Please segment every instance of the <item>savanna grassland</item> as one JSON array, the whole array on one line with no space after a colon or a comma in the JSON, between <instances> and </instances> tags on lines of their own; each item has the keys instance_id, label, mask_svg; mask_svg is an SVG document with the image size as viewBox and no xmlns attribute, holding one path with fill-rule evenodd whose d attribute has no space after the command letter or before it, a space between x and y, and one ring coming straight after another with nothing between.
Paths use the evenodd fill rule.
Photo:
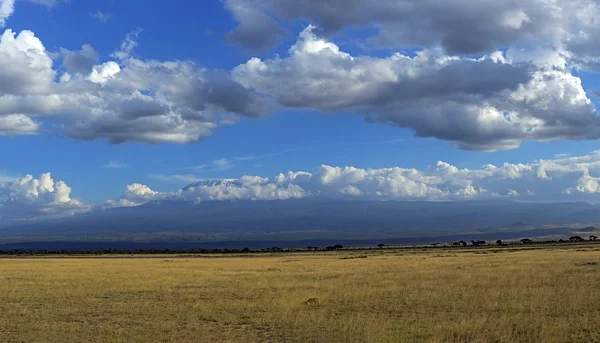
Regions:
<instances>
[{"instance_id":1,"label":"savanna grassland","mask_svg":"<svg viewBox=\"0 0 600 343\"><path fill-rule=\"evenodd\" d=\"M98 257L10 258L0 259L0 342L422 342L600 342L600 245L566 244L523 249L505 248L457 249L390 249L354 252L349 251L237 256ZM304 305L304 301L314 297L319 298L318 305Z\"/></svg>"}]
</instances>

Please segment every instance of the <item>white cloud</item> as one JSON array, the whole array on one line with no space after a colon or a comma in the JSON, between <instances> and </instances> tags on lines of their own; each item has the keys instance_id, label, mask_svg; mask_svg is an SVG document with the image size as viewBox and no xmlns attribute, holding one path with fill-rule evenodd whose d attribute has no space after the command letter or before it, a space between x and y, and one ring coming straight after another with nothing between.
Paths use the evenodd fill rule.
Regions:
<instances>
[{"instance_id":1,"label":"white cloud","mask_svg":"<svg viewBox=\"0 0 600 343\"><path fill-rule=\"evenodd\" d=\"M130 32L110 60L103 60L92 46L84 44L78 52L63 49L51 54L33 32L5 30L0 41L0 135L34 134L41 131L39 116L52 116L68 136L83 140L106 139L111 142L182 143L198 142L208 137L220 126L235 123L239 117L259 118L274 108L284 108L360 114L368 121L387 124L411 130L418 136L450 141L464 149L489 151L516 148L524 141L580 140L600 138L600 119L579 78L571 72L578 68L593 70L599 66L600 26L597 22L600 6L593 0L558 1L534 0L511 2L452 0L441 4L436 0L425 0L409 4L396 1L325 0L302 5L290 0L227 0L224 4L241 24L227 35L228 39L252 48L263 48L287 34L280 24L302 18L310 22L286 55L263 59L253 58L230 71L202 68L189 61L164 61L140 58L134 54L141 30ZM348 28L370 28L377 32L370 42L412 53L391 53L386 57L350 54L333 41L334 34ZM0 19L13 12L12 1L0 0ZM47 6L56 5L54 0L32 0Z\"/></svg>"},{"instance_id":2,"label":"white cloud","mask_svg":"<svg viewBox=\"0 0 600 343\"><path fill-rule=\"evenodd\" d=\"M214 170L220 171L230 169L234 167L234 165L228 160L224 158L223 158L216 160L213 162L214 168L215 166Z\"/></svg>"},{"instance_id":3,"label":"white cloud","mask_svg":"<svg viewBox=\"0 0 600 343\"><path fill-rule=\"evenodd\" d=\"M506 195L508 197L517 197L519 195L518 191L517 191L513 189L508 189Z\"/></svg>"},{"instance_id":4,"label":"white cloud","mask_svg":"<svg viewBox=\"0 0 600 343\"><path fill-rule=\"evenodd\" d=\"M212 164L200 164L202 165L191 166L193 167L187 167L183 169L192 170L201 170L206 168L210 166Z\"/></svg>"},{"instance_id":5,"label":"white cloud","mask_svg":"<svg viewBox=\"0 0 600 343\"><path fill-rule=\"evenodd\" d=\"M114 61L110 61L100 65L94 66L91 73L88 77L90 81L97 84L104 85L110 80L114 79L115 77L121 70L120 66Z\"/></svg>"},{"instance_id":6,"label":"white cloud","mask_svg":"<svg viewBox=\"0 0 600 343\"><path fill-rule=\"evenodd\" d=\"M14 13L15 8L15 0L0 0L0 28L4 27L8 18ZM26 0L32 3L43 5L50 8L54 6L59 2L64 1L69 1L67 0Z\"/></svg>"},{"instance_id":7,"label":"white cloud","mask_svg":"<svg viewBox=\"0 0 600 343\"><path fill-rule=\"evenodd\" d=\"M135 40L140 31L130 32L116 56L117 60L97 64L98 54L92 46L84 45L80 51L61 50L65 72L58 72L53 69L53 61L40 40L31 31L24 31L17 35L7 29L0 42L0 117L14 114L30 118L41 115L53 115L67 134L74 138L86 140L105 138L114 143L133 141L152 143L174 142L187 143L198 141L210 135L213 129L228 123L237 116L259 117L267 110L265 103L249 90L232 80L228 72L196 68L193 62L144 60L133 57L132 50L138 44ZM25 128L14 128L7 134L20 134L35 132L33 121L21 120ZM55 82L58 73L59 82Z\"/></svg>"},{"instance_id":8,"label":"white cloud","mask_svg":"<svg viewBox=\"0 0 600 343\"><path fill-rule=\"evenodd\" d=\"M221 200L282 200L315 197L373 200L421 200L444 201L497 199L508 198L523 201L596 201L600 190L600 150L586 155L516 164L506 163L500 166L488 164L476 169L461 169L448 163L440 161L434 165L422 170L396 167L376 169L365 169L353 167L338 167L324 165L310 172L293 172L281 173L273 177L247 176L225 182L205 182L195 186L172 192L159 192L146 185L135 183L128 186L120 199L106 201L105 207L137 206L151 201L164 200L182 200L194 202ZM22 178L0 176L0 225L26 220L54 218L89 211L91 207L71 197L71 188L61 181L56 181L47 173L37 178L28 175ZM190 182L199 180L192 175L175 175L171 176L151 175L150 177L166 181Z\"/></svg>"},{"instance_id":9,"label":"white cloud","mask_svg":"<svg viewBox=\"0 0 600 343\"><path fill-rule=\"evenodd\" d=\"M151 178L163 181L170 182L185 182L189 183L194 182L199 180L199 178L194 175L190 174L180 174L170 175L152 174L147 175Z\"/></svg>"},{"instance_id":10,"label":"white cloud","mask_svg":"<svg viewBox=\"0 0 600 343\"><path fill-rule=\"evenodd\" d=\"M215 160L211 163L207 163L189 167L183 168L186 170L193 170L198 171L203 170L218 171L222 171L234 168L235 166L229 159L223 158ZM235 158L236 161L241 159Z\"/></svg>"},{"instance_id":11,"label":"white cloud","mask_svg":"<svg viewBox=\"0 0 600 343\"><path fill-rule=\"evenodd\" d=\"M152 200L185 200L192 201L229 200L282 200L295 198L320 197L378 200L430 200L447 201L473 199L509 198L525 201L570 201L581 200L596 201L594 194L600 193L600 151L596 151L588 155L518 164L506 163L500 166L488 164L478 169L460 169L448 163L440 161L433 166L422 170L394 167L378 169L364 169L352 167L337 167L324 165L311 172L293 172L283 173L271 178L255 176L244 176L236 182L218 183L214 186L201 186L173 192L157 192L138 184L132 185L119 201L112 201L113 206L121 202L140 204Z\"/></svg>"},{"instance_id":12,"label":"white cloud","mask_svg":"<svg viewBox=\"0 0 600 343\"><path fill-rule=\"evenodd\" d=\"M32 3L43 5L50 8L56 6L58 3L63 2L67 2L71 0L26 0Z\"/></svg>"},{"instance_id":13,"label":"white cloud","mask_svg":"<svg viewBox=\"0 0 600 343\"><path fill-rule=\"evenodd\" d=\"M11 182L15 180L17 178L13 177L12 177L2 173L0 173L0 185L3 184Z\"/></svg>"},{"instance_id":14,"label":"white cloud","mask_svg":"<svg viewBox=\"0 0 600 343\"><path fill-rule=\"evenodd\" d=\"M112 14L110 13L105 13L101 11L97 11L96 13L91 14L91 18L92 17L103 23L105 23L109 21L112 17Z\"/></svg>"},{"instance_id":15,"label":"white cloud","mask_svg":"<svg viewBox=\"0 0 600 343\"><path fill-rule=\"evenodd\" d=\"M437 138L454 142L463 149L476 150L495 150L516 148L525 140L546 141L560 139L600 139L600 120L578 77L574 76L565 68L566 62L560 51L541 50L531 55L510 48L506 53L496 52L477 59L448 56L438 49L419 50L413 57L397 53L385 58L351 55L343 51L335 44L317 36L312 25L301 33L297 42L289 49L289 56L264 60L253 58L233 70L234 78L246 87L255 89L287 108L363 114L367 120L412 129L417 136Z\"/></svg>"},{"instance_id":16,"label":"white cloud","mask_svg":"<svg viewBox=\"0 0 600 343\"><path fill-rule=\"evenodd\" d=\"M25 115L19 114L9 114L0 116L0 136L23 135L33 135L39 133L40 125L32 120L31 118Z\"/></svg>"},{"instance_id":17,"label":"white cloud","mask_svg":"<svg viewBox=\"0 0 600 343\"><path fill-rule=\"evenodd\" d=\"M7 19L13 14L14 10L14 1L16 0L0 0L0 28L1 28L6 25L5 24Z\"/></svg>"},{"instance_id":18,"label":"white cloud","mask_svg":"<svg viewBox=\"0 0 600 343\"><path fill-rule=\"evenodd\" d=\"M90 206L83 204L81 201L70 198L71 188L61 181L55 181L52 177L50 173L45 173L36 178L30 175L10 181L0 185L0 224L4 224L17 221L51 218L72 215L76 213L90 211Z\"/></svg>"},{"instance_id":19,"label":"white cloud","mask_svg":"<svg viewBox=\"0 0 600 343\"><path fill-rule=\"evenodd\" d=\"M40 95L49 92L56 74L52 68L53 63L41 41L30 31L23 31L17 35L12 30L8 29L0 37L0 94L4 99L8 96L17 96L25 94L30 95Z\"/></svg>"},{"instance_id":20,"label":"white cloud","mask_svg":"<svg viewBox=\"0 0 600 343\"><path fill-rule=\"evenodd\" d=\"M161 200L165 198L163 194L159 192L152 190L148 186L140 184L134 183L135 184L128 185L125 192L119 201L109 200L104 204L109 207L128 207L137 206L150 201L157 200Z\"/></svg>"},{"instance_id":21,"label":"white cloud","mask_svg":"<svg viewBox=\"0 0 600 343\"><path fill-rule=\"evenodd\" d=\"M116 169L120 168L124 168L128 166L128 164L119 162L117 161L109 161L106 165L102 166L105 168Z\"/></svg>"}]
</instances>

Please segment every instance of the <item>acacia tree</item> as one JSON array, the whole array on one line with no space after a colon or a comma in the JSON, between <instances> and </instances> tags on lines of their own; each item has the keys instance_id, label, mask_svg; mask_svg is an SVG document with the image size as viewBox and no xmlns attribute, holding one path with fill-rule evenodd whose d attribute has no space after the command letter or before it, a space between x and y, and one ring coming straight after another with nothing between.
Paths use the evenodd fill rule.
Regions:
<instances>
[{"instance_id":1,"label":"acacia tree","mask_svg":"<svg viewBox=\"0 0 600 343\"><path fill-rule=\"evenodd\" d=\"M568 239L572 242L580 242L585 240L579 236L573 236Z\"/></svg>"}]
</instances>

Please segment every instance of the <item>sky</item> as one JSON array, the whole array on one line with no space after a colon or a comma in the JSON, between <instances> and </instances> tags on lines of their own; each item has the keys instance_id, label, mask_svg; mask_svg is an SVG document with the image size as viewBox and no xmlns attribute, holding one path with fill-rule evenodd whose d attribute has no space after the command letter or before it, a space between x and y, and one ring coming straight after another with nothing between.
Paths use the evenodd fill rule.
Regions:
<instances>
[{"instance_id":1,"label":"sky","mask_svg":"<svg viewBox=\"0 0 600 343\"><path fill-rule=\"evenodd\" d=\"M218 200L237 199L282 199L315 196L379 199L448 200L507 198L524 201L596 201L600 188L600 119L598 115L600 44L599 5L595 0L453 1L421 0L325 0L300 3L294 0L248 0L147 2L139 0L0 0L0 220L40 218L67 215L107 206L132 206L156 199ZM240 183L196 188L184 193L179 189L194 181L215 178L240 178Z\"/></svg>"}]
</instances>

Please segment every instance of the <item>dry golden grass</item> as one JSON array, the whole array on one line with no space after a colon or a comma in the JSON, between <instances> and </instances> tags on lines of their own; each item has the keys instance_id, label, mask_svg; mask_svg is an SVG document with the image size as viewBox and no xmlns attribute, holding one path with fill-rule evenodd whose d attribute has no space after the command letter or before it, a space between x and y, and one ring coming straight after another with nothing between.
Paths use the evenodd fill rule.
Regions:
<instances>
[{"instance_id":1,"label":"dry golden grass","mask_svg":"<svg viewBox=\"0 0 600 343\"><path fill-rule=\"evenodd\" d=\"M348 252L235 257L85 258L0 259L0 342L422 342L600 342L600 252L596 246L567 245L535 250L487 249L465 250L461 249L401 250L372 251L365 258L345 258L365 254ZM319 304L309 306L303 303L310 298L319 298Z\"/></svg>"}]
</instances>

